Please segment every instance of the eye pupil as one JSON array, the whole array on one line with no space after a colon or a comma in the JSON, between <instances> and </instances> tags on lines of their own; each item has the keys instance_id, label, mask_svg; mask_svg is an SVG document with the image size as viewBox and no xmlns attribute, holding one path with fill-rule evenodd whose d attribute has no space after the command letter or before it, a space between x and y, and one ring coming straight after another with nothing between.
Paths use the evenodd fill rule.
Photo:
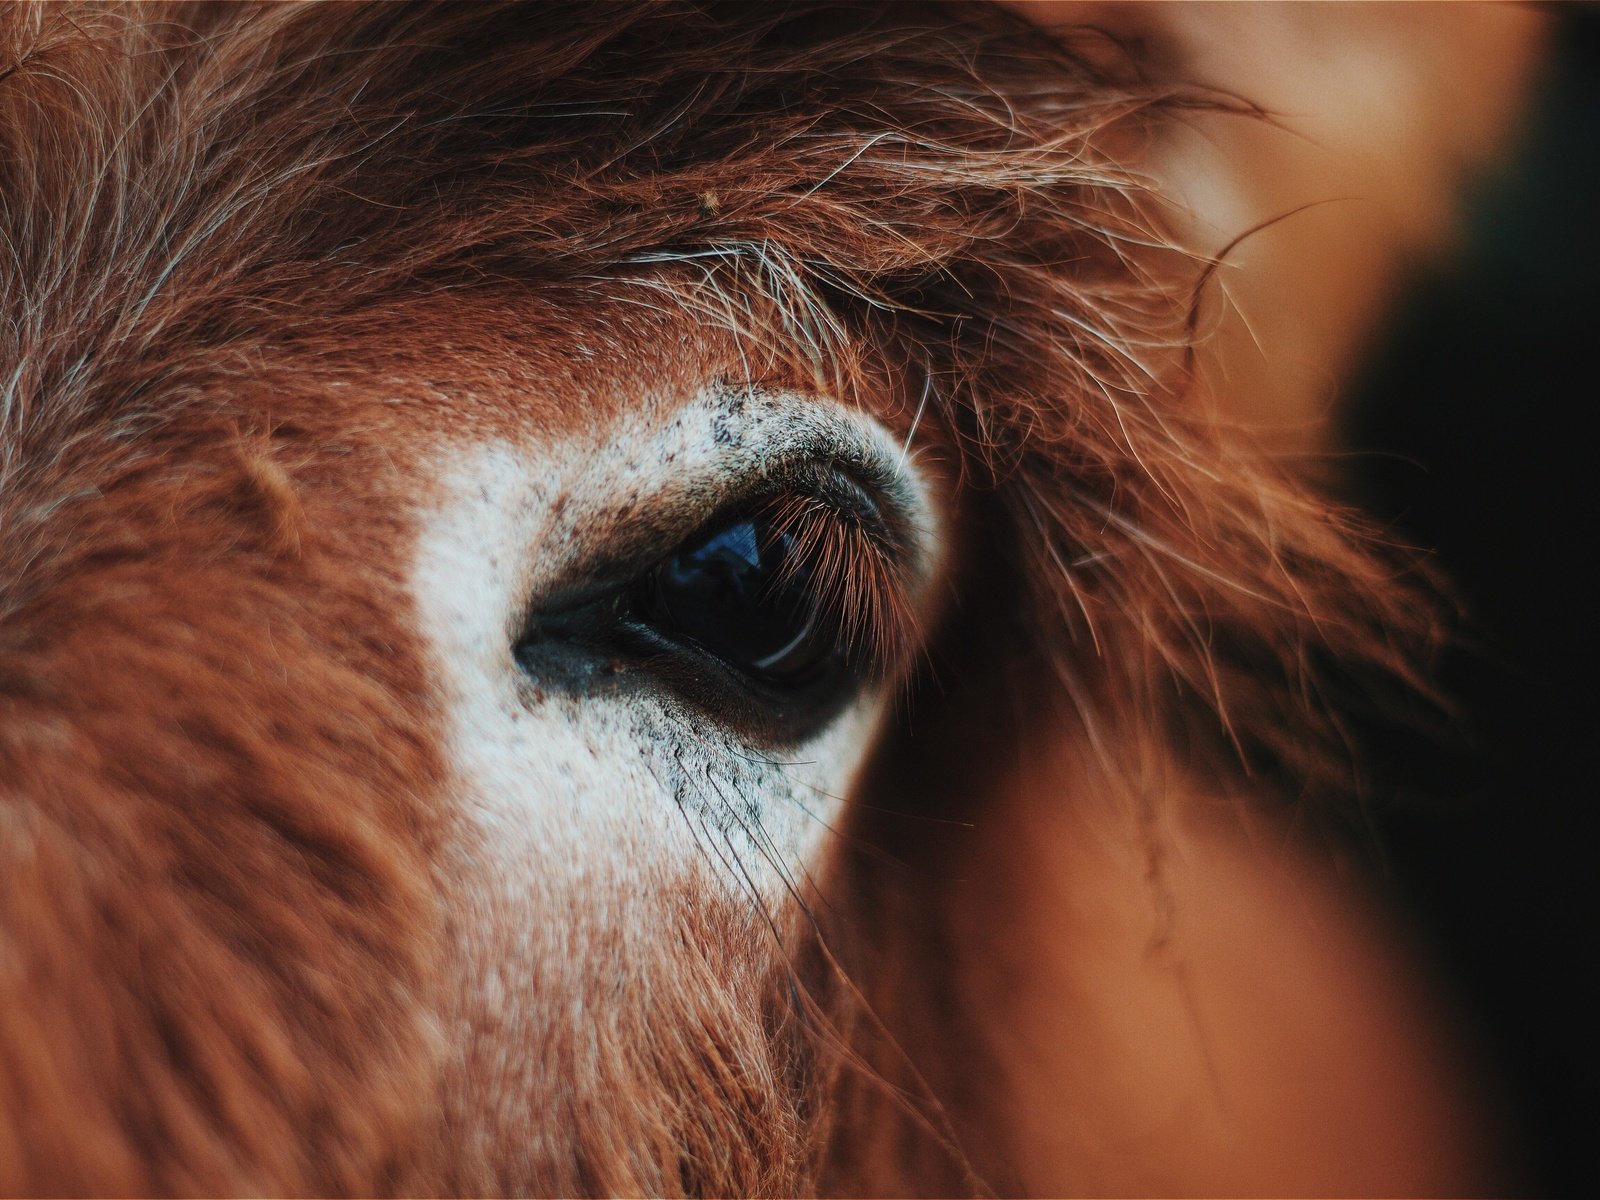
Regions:
<instances>
[{"instance_id":1,"label":"eye pupil","mask_svg":"<svg viewBox=\"0 0 1600 1200\"><path fill-rule=\"evenodd\" d=\"M653 573L642 607L645 615L661 632L691 642L749 675L775 682L789 682L815 673L835 654L819 627L810 578L791 534L758 517L735 522L680 550Z\"/></svg>"}]
</instances>

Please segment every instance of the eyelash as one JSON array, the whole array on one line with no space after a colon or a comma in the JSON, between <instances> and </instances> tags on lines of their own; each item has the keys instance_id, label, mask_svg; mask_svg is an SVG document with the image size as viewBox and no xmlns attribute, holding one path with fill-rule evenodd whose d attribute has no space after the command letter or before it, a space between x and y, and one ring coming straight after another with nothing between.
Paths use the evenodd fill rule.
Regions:
<instances>
[{"instance_id":1,"label":"eyelash","mask_svg":"<svg viewBox=\"0 0 1600 1200\"><path fill-rule=\"evenodd\" d=\"M868 678L880 678L890 673L904 656L914 634L913 611L904 576L905 550L873 506L870 516L854 507L842 508L814 494L792 492L778 496L768 503L766 517L796 540L798 562L808 565L813 578L821 582L820 594L814 597L820 611L837 626L845 646Z\"/></svg>"}]
</instances>

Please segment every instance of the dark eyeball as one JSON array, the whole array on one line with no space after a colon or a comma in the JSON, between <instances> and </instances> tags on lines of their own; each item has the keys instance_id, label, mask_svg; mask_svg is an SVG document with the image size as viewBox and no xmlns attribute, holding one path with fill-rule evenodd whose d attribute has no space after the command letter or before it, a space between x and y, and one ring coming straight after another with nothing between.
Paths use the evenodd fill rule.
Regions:
<instances>
[{"instance_id":1,"label":"dark eyeball","mask_svg":"<svg viewBox=\"0 0 1600 1200\"><path fill-rule=\"evenodd\" d=\"M794 536L759 515L734 521L688 543L641 580L634 601L636 618L670 640L689 643L758 682L779 687L804 685L843 663L844 654L836 628L820 613L812 571L801 555Z\"/></svg>"}]
</instances>

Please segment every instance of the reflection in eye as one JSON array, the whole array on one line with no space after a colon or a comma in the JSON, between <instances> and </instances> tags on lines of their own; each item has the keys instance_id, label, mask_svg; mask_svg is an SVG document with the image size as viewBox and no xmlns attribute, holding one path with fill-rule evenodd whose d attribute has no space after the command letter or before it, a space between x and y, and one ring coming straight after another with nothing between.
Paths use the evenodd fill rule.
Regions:
<instances>
[{"instance_id":1,"label":"reflection in eye","mask_svg":"<svg viewBox=\"0 0 1600 1200\"><path fill-rule=\"evenodd\" d=\"M749 675L777 683L811 678L844 654L836 622L828 620L815 594L813 574L795 535L763 516L737 521L680 550L645 579L639 610L659 631L689 641Z\"/></svg>"},{"instance_id":2,"label":"reflection in eye","mask_svg":"<svg viewBox=\"0 0 1600 1200\"><path fill-rule=\"evenodd\" d=\"M634 619L667 640L711 656L763 688L791 692L841 690L888 670L909 633L909 606L905 593L903 553L876 505L851 483L823 494L794 492L766 501L754 510L717 519L637 583L632 603Z\"/></svg>"}]
</instances>

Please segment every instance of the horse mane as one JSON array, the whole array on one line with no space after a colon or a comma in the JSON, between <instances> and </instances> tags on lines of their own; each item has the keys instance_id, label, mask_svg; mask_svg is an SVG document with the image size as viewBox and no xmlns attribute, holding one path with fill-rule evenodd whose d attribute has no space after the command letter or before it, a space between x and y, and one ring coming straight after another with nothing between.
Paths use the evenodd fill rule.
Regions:
<instances>
[{"instance_id":1,"label":"horse mane","mask_svg":"<svg viewBox=\"0 0 1600 1200\"><path fill-rule=\"evenodd\" d=\"M930 779L947 759L971 805L1014 744L1048 737L1078 748L1080 785L1145 810L1174 788L1336 806L1352 795L1349 707L1416 693L1437 622L1405 560L1196 397L1188 364L1207 263L1171 243L1150 188L1113 155L1149 124L1225 98L1152 87L1103 42L1045 44L1010 14L974 7L578 3L519 5L13 6L0 16L0 642L0 804L27 795L29 833L4 835L0 946L0 1189L365 1191L436 1179L393 1148L415 1134L437 1032L424 1020L443 920L430 909L428 791L440 778L413 650L393 645L379 679L328 669L315 707L344 715L308 736L330 746L366 727L394 731L384 762L330 752L324 777L294 781L274 750L291 698L264 677L200 687L180 639L140 646L141 628L94 630L92 596L74 608L59 589L86 565L76 545L109 478L153 512L164 502L163 447L206 448L183 503L214 515L270 582L278 557L317 537L277 464L261 381L303 366L360 387L369 368L346 335L404 337L392 313L418 299L471 295L657 314L726 331L747 351L753 379L793 380L908 429L957 479L956 595L904 704L918 722L987 705L994 728L942 751L890 741L870 785L893 790L910 756ZM128 863L154 852L110 798L156 791L175 770L209 777L195 796L253 798L271 780L270 819L327 897L254 891L246 826L185 800L136 890L95 874L97 855ZM671 1171L551 1181L614 1190L749 1191L818 1186L816 1141L841 1173L867 1151L842 1147L859 1112L796 1101L791 1112L823 1122L774 1174L705 1138ZM186 741L127 717L152 687L182 693L192 718L245 701L273 716L248 730L203 723ZM69 674L113 634L120 677L91 697L44 694L17 681ZM329 554L306 624L355 628L369 605ZM156 572L185 553L176 545L95 552ZM248 625L193 607L182 617L238 642ZM206 952L140 960L156 930ZM66 629L78 639L70 661L40 649ZM54 713L71 744L39 756ZM425 336L470 344L470 332L443 323ZM92 785L69 758L96 762Z\"/></svg>"}]
</instances>

